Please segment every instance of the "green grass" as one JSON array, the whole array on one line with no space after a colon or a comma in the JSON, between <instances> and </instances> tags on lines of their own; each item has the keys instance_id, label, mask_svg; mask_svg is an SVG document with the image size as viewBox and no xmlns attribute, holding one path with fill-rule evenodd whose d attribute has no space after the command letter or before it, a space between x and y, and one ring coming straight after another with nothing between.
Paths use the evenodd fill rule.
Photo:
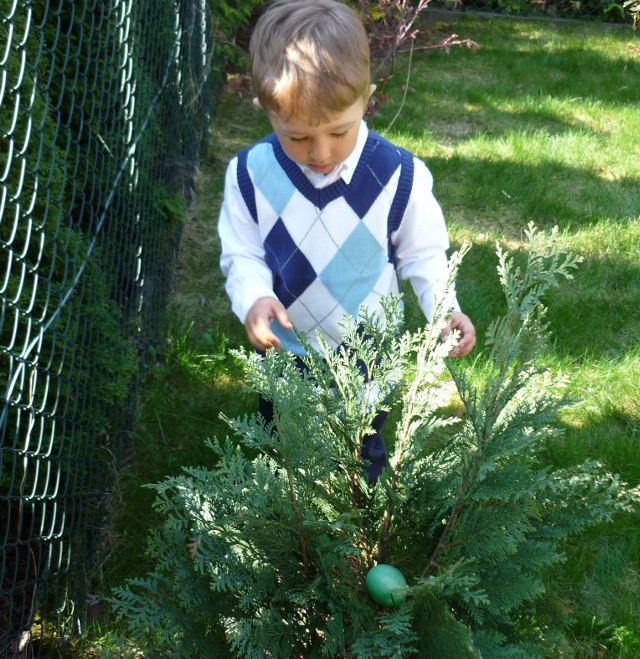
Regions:
<instances>
[{"instance_id":1,"label":"green grass","mask_svg":"<svg viewBox=\"0 0 640 659\"><path fill-rule=\"evenodd\" d=\"M391 129L387 130L403 96L407 58L399 59L395 76L384 91L391 97L371 122L373 128L424 158L434 175L436 195L445 211L454 247L468 240L473 246L461 269L457 288L462 306L475 322L481 338L476 353L481 361L483 333L504 304L497 286L495 245L498 241L516 251L522 248L523 230L531 220L546 230L557 225L564 244L585 258L573 281L548 297L549 319L553 342L545 359L552 369L566 375L569 393L577 402L562 415L565 437L548 444L548 462L561 467L596 458L633 485L640 483L640 344L637 339L640 302L640 37L628 29L606 29L602 26L469 17L453 25L428 25L430 38L453 31L482 45L479 51L414 52L406 103ZM220 347L224 336L232 347L247 345L243 328L230 312L218 266L219 249L215 227L226 163L237 150L268 132L268 124L246 96L226 95L213 122L210 155L203 168L197 201L185 233L172 303L167 314L167 334L173 345L159 347L158 363L150 370L134 435L136 452L121 476L111 557L103 568L103 595L126 577L145 573L144 544L155 523L151 492L141 485L159 480L188 464L208 464L211 454L203 447L206 437L227 435L218 413L234 415L253 410L256 398L243 390L233 359ZM640 654L640 514L627 515L574 541L567 549L568 562L550 577L548 588L566 608L576 656L634 657ZM408 304L408 325L422 322L413 298ZM96 635L106 638L110 623L106 614ZM202 355L219 354L212 362Z\"/></svg>"},{"instance_id":2,"label":"green grass","mask_svg":"<svg viewBox=\"0 0 640 659\"><path fill-rule=\"evenodd\" d=\"M455 26L456 33L481 44L480 52L456 51L422 57L415 51L406 104L388 136L423 156L435 176L435 192L446 212L454 245L468 239L474 244L458 279L459 299L482 333L502 304L493 267L496 240L517 250L528 221L548 230L557 225L565 245L585 258L573 281L548 298L553 345L547 360L551 368L566 375L575 405L562 417L566 436L548 447L549 463L562 466L597 458L633 485L640 483L640 353L637 333L640 299L640 151L636 132L640 122L640 47L637 35L625 30L609 30L578 25L468 19ZM616 519L613 524L577 539L567 548L568 560L548 585L572 612L576 656L637 656L640 651L640 514ZM390 106L375 119L374 126L382 132L398 109ZM406 76L398 74L387 93L400 100Z\"/></svg>"}]
</instances>

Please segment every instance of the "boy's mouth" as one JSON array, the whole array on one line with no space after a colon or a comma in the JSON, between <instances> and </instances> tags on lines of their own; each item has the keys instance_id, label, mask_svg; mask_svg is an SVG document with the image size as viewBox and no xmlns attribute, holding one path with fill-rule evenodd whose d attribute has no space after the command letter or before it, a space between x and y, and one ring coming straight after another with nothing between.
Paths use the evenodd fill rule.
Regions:
<instances>
[{"instance_id":1,"label":"boy's mouth","mask_svg":"<svg viewBox=\"0 0 640 659\"><path fill-rule=\"evenodd\" d=\"M327 174L332 171L333 165L329 164L323 165L316 165L310 164L306 166L314 172L320 174Z\"/></svg>"}]
</instances>

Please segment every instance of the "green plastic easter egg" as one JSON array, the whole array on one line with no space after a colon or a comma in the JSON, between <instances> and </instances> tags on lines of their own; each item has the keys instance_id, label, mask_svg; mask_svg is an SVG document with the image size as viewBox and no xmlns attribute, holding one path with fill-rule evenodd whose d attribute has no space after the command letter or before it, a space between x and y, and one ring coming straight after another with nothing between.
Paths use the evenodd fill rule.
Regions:
<instances>
[{"instance_id":1,"label":"green plastic easter egg","mask_svg":"<svg viewBox=\"0 0 640 659\"><path fill-rule=\"evenodd\" d=\"M396 606L404 602L406 596L407 584L405 577L397 568L387 564L378 564L368 571L366 579L366 587L369 594L374 601L383 606L388 607Z\"/></svg>"}]
</instances>

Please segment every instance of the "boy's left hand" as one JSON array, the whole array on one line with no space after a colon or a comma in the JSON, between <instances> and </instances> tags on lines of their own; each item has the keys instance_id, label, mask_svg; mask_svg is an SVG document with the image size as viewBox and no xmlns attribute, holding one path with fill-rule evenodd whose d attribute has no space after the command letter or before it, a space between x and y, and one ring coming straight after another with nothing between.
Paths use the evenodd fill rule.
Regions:
<instances>
[{"instance_id":1,"label":"boy's left hand","mask_svg":"<svg viewBox=\"0 0 640 659\"><path fill-rule=\"evenodd\" d=\"M443 342L449 337L452 331L457 330L459 333L459 341L456 347L451 351L450 356L456 358L463 357L470 353L474 347L476 342L476 333L475 328L470 318L460 311L452 311L449 322L442 335Z\"/></svg>"}]
</instances>

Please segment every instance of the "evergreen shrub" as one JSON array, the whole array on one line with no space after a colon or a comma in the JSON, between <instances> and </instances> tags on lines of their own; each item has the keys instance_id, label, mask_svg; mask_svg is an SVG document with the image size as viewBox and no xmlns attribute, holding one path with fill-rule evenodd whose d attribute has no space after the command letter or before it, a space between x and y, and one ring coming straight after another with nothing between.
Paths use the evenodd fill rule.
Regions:
<instances>
[{"instance_id":1,"label":"evergreen shrub","mask_svg":"<svg viewBox=\"0 0 640 659\"><path fill-rule=\"evenodd\" d=\"M345 320L345 346L337 351L324 344L320 354L310 351L302 372L288 353L271 351L264 357L240 352L250 387L274 403L274 421L269 425L257 414L228 420L234 438L210 440L213 467L185 468L182 474L153 486L157 493L155 506L165 519L147 549L156 566L154 571L115 590L113 608L138 648L149 657L399 657L559 656L567 647L568 618L545 594L545 577L564 560L563 544L569 537L637 505L640 494L592 461L563 470L545 466L542 458L548 441L562 432L556 415L569 403L562 395L562 382L541 363L547 335L543 295L569 277L580 259L562 251L555 233L544 235L529 227L525 266L517 267L512 256L498 247L498 269L507 304L506 314L492 323L478 361L448 359L454 337L442 341L456 271L466 247L451 260L451 280L437 307L434 321L416 333L402 332L400 299L386 300L384 322L363 310L357 322ZM359 449L378 411L392 409L396 428L387 427L391 463L375 484L367 481ZM384 608L368 597L367 572L378 563L392 564L405 575L409 588L397 606Z\"/></svg>"},{"instance_id":2,"label":"evergreen shrub","mask_svg":"<svg viewBox=\"0 0 640 659\"><path fill-rule=\"evenodd\" d=\"M243 59L242 49L238 48L236 35L238 31L249 23L254 12L260 11L259 6L266 4L264 0L218 0L214 4L212 13L215 47L229 63L237 63Z\"/></svg>"}]
</instances>

